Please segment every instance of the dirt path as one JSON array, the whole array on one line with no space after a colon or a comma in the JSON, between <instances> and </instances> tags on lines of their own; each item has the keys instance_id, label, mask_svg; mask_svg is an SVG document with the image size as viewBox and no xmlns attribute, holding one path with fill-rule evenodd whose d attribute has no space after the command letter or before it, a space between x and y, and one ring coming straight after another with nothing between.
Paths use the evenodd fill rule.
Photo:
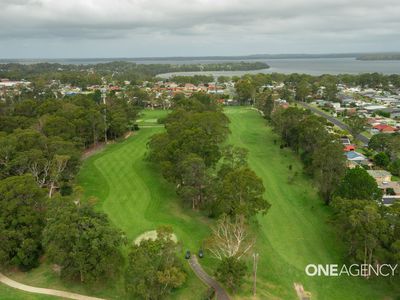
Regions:
<instances>
[{"instance_id":1,"label":"dirt path","mask_svg":"<svg viewBox=\"0 0 400 300\"><path fill-rule=\"evenodd\" d=\"M220 300L230 300L229 296L228 295L221 285L213 278L206 273L198 262L196 255L192 255L188 262L190 266L199 279L201 279L204 283L210 287L214 288L216 295L217 299Z\"/></svg>"},{"instance_id":2,"label":"dirt path","mask_svg":"<svg viewBox=\"0 0 400 300\"><path fill-rule=\"evenodd\" d=\"M87 296L68 292L64 291L50 289L44 288L40 288L22 284L11 279L0 273L0 282L10 287L18 289L24 291L32 293L48 295L55 296L67 299L84 300L105 300L105 299Z\"/></svg>"},{"instance_id":3,"label":"dirt path","mask_svg":"<svg viewBox=\"0 0 400 300\"><path fill-rule=\"evenodd\" d=\"M84 160L97 153L101 151L105 148L105 143L98 143L98 144L84 150L82 154L81 159Z\"/></svg>"}]
</instances>

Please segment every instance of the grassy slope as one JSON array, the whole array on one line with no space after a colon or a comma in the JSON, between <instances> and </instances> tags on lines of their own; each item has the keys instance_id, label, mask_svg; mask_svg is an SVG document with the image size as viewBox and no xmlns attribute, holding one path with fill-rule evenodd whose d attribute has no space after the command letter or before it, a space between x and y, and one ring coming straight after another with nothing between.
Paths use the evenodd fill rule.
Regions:
<instances>
[{"instance_id":1,"label":"grassy slope","mask_svg":"<svg viewBox=\"0 0 400 300\"><path fill-rule=\"evenodd\" d=\"M260 225L257 245L257 249L260 254L258 289L260 299L271 298L297 299L293 289L293 282L299 282L303 284L305 289L311 291L314 299L340 300L345 299L392 299L391 296L400 295L400 290L394 291L394 287L382 281L343 277L337 278L326 278L306 277L304 273L305 266L310 263L317 264L342 263L341 259L343 248L333 230L333 226L328 223L330 212L328 208L324 206L313 188L310 180L302 176L301 165L299 161L290 150L280 150L278 145L274 144L275 135L256 112L245 108L229 108L225 111L231 121L231 130L230 143L249 149L249 162L252 169L263 179L266 190L265 196L272 205L267 215L259 218ZM290 164L294 166L291 174L298 173L293 183L288 183L289 173L288 168ZM249 282L244 289L250 289Z\"/></svg>"},{"instance_id":2,"label":"grassy slope","mask_svg":"<svg viewBox=\"0 0 400 300\"><path fill-rule=\"evenodd\" d=\"M58 298L54 297L43 295L34 294L16 290L16 289L0 284L0 299L3 300L16 300L20 299L29 300L54 300Z\"/></svg>"}]
</instances>

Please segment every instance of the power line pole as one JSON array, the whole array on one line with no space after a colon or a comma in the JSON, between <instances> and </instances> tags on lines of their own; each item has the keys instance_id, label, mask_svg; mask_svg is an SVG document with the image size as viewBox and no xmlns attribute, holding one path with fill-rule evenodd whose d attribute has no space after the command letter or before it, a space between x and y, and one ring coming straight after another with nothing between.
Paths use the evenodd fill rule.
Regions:
<instances>
[{"instance_id":1,"label":"power line pole","mask_svg":"<svg viewBox=\"0 0 400 300\"><path fill-rule=\"evenodd\" d=\"M253 253L253 296L256 296L256 288L257 274L257 270L259 255L258 253Z\"/></svg>"},{"instance_id":2,"label":"power line pole","mask_svg":"<svg viewBox=\"0 0 400 300\"><path fill-rule=\"evenodd\" d=\"M109 143L108 142L107 135L107 120L106 113L107 115L106 102L106 94L105 90L102 94L102 98L104 107L103 113L104 123L104 136L105 144Z\"/></svg>"}]
</instances>

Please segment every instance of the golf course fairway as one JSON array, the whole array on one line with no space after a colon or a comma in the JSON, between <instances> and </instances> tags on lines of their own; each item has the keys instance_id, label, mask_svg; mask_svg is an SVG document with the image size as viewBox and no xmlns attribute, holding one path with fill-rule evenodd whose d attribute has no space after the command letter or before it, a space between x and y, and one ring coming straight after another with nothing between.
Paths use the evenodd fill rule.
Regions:
<instances>
[{"instance_id":1,"label":"golf course fairway","mask_svg":"<svg viewBox=\"0 0 400 300\"><path fill-rule=\"evenodd\" d=\"M303 285L305 290L310 291L313 299L339 300L350 299L370 300L385 299L396 299L400 293L400 289L380 279L365 279L353 277L306 277L305 268L308 264L343 264L344 250L339 238L334 231L333 225L329 224L330 210L317 195L311 180L302 175L302 167L300 161L290 149L280 149L279 137L273 133L271 127L266 125L266 121L256 111L249 108L226 108L225 112L231 121L230 126L231 132L229 143L249 149L249 165L262 179L266 189L265 196L272 206L265 216L259 216L259 227L257 231L257 246L255 250L259 253L258 278L258 295L260 299L277 299L273 297L288 299L297 299L293 286L295 282ZM292 171L289 170L288 165L292 165Z\"/></svg>"},{"instance_id":2,"label":"golf course fairway","mask_svg":"<svg viewBox=\"0 0 400 300\"><path fill-rule=\"evenodd\" d=\"M128 243L133 243L136 238L145 232L153 230L162 225L169 225L173 227L174 232L182 246L182 257L185 250L189 249L193 252L198 251L204 238L209 234L208 221L206 217L201 217L198 213L182 209L173 187L163 179L158 169L153 165L145 160L148 140L152 135L164 131L163 127L157 124L157 119L165 115L167 111L154 111L146 110L140 117L139 123L142 128L132 136L121 142L109 146L102 152L91 157L86 160L78 176L78 182L83 188L87 197L95 197L100 200L97 204L98 209L106 213L114 225L124 231L128 239ZM187 299L187 297L200 297L205 292L206 288L187 267L188 279L186 286L172 295L171 299Z\"/></svg>"}]
</instances>

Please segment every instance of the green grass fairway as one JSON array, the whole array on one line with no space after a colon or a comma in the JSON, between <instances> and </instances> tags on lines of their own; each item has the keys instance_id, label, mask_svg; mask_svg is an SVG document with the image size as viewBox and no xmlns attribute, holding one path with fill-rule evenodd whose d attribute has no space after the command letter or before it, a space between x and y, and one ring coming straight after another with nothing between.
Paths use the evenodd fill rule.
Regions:
<instances>
[{"instance_id":1,"label":"green grass fairway","mask_svg":"<svg viewBox=\"0 0 400 300\"><path fill-rule=\"evenodd\" d=\"M226 108L225 112L231 121L230 127L232 132L229 142L237 146L246 147L249 151L249 162L251 167L263 180L266 190L265 196L272 205L271 209L266 216L259 217L260 226L257 244L257 250L260 254L258 289L258 295L260 299L297 299L293 286L294 281L303 284L305 289L312 292L312 299L340 300L349 299L371 300L384 299L396 299L394 295L400 295L400 289L384 281L373 279L367 280L356 278L341 277L319 278L306 276L304 270L305 266L310 263L315 264L342 263L342 245L333 230L333 226L329 222L330 210L322 203L313 187L312 182L302 175L302 166L298 159L289 149L281 150L278 143L274 145L274 139L278 139L258 113L248 108ZM293 183L288 183L289 176L298 173ZM248 294L251 287L249 281L244 291ZM291 172L287 169L290 164L294 167Z\"/></svg>"},{"instance_id":2,"label":"green grass fairway","mask_svg":"<svg viewBox=\"0 0 400 300\"><path fill-rule=\"evenodd\" d=\"M197 213L182 209L173 187L168 184L162 177L159 171L149 163L144 160L148 139L154 134L163 130L163 128L155 127L153 128L143 128L128 139L120 143L109 146L102 152L88 159L84 164L78 178L78 183L84 187L86 197L94 196L99 199L98 208L106 213L114 224L125 232L129 241L133 242L135 238L144 232L154 229L161 225L171 225L179 240L182 244L182 254L186 248L195 251L201 246L201 242L208 233L207 219L199 217ZM189 278L186 288L173 295L174 299L178 298L185 299L189 297L199 297L204 291L204 286L194 276L192 272L188 270ZM166 115L167 111L145 111L139 118L143 121L139 124L156 124L155 119Z\"/></svg>"}]
</instances>

